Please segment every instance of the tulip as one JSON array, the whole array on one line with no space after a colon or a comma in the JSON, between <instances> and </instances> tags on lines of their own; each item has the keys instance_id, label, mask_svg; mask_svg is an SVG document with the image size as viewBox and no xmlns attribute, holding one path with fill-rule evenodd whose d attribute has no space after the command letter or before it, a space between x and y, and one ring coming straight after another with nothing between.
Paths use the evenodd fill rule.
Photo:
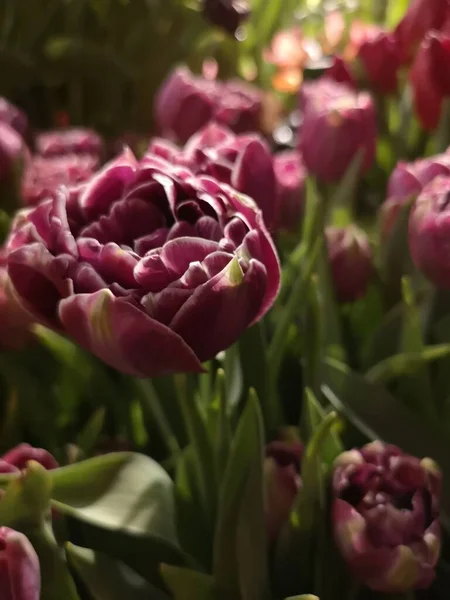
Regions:
<instances>
[{"instance_id":1,"label":"tulip","mask_svg":"<svg viewBox=\"0 0 450 600\"><path fill-rule=\"evenodd\" d=\"M362 42L359 48L355 59L356 63L355 68L360 71L360 76L376 91L383 94L391 94L397 91L398 83L398 73L400 66L400 54L396 38L391 34L380 29L374 33Z\"/></svg>"},{"instance_id":2,"label":"tulip","mask_svg":"<svg viewBox=\"0 0 450 600\"><path fill-rule=\"evenodd\" d=\"M211 123L194 135L181 150L166 140L158 138L152 140L149 147L149 151L171 162L188 167L196 175L209 175L221 182L232 185L236 190L250 196L262 210L266 225L270 228L274 225L277 212L277 191L273 160L269 147L262 137L256 134L236 135L230 130L215 123Z\"/></svg>"},{"instance_id":3,"label":"tulip","mask_svg":"<svg viewBox=\"0 0 450 600\"><path fill-rule=\"evenodd\" d=\"M324 94L322 90L317 97L308 97L306 104L302 128L300 134L299 146L308 172L324 182L338 182L344 175L358 152L363 152L361 171L365 173L371 166L375 157L376 141L376 116L374 107L371 97L366 93L350 93L332 98L326 89ZM338 83L333 85L341 87Z\"/></svg>"},{"instance_id":4,"label":"tulip","mask_svg":"<svg viewBox=\"0 0 450 600\"><path fill-rule=\"evenodd\" d=\"M8 125L20 134L20 136L24 137L28 128L28 120L26 114L14 105L9 102L4 98L0 96L0 122L6 123Z\"/></svg>"},{"instance_id":5,"label":"tulip","mask_svg":"<svg viewBox=\"0 0 450 600\"><path fill-rule=\"evenodd\" d=\"M5 600L39 600L40 596L41 583L39 559L33 547L25 535L7 527L0 527L0 597Z\"/></svg>"},{"instance_id":6,"label":"tulip","mask_svg":"<svg viewBox=\"0 0 450 600\"><path fill-rule=\"evenodd\" d=\"M174 165L155 155L147 154L139 163L128 149L123 154L106 165L87 183L79 194L71 195L63 188L52 198L19 215L6 243L8 270L15 292L27 310L41 323L67 335L110 365L128 374L149 377L176 372L202 372L201 362L210 359L236 341L245 329L260 319L272 305L279 290L280 273L277 255L258 208L252 200L208 176L195 177L187 167Z\"/></svg>"},{"instance_id":7,"label":"tulip","mask_svg":"<svg viewBox=\"0 0 450 600\"><path fill-rule=\"evenodd\" d=\"M185 67L180 67L171 73L158 92L155 103L155 119L160 132L166 137L184 144L195 133L211 121L227 126L236 133L241 133L259 130L261 125L262 111L262 93L257 89L243 82L235 81L223 82L196 77Z\"/></svg>"},{"instance_id":8,"label":"tulip","mask_svg":"<svg viewBox=\"0 0 450 600\"><path fill-rule=\"evenodd\" d=\"M412 0L405 15L396 28L395 33L401 53L402 63L410 62L421 42L429 31L440 29L450 12L448 0Z\"/></svg>"},{"instance_id":9,"label":"tulip","mask_svg":"<svg viewBox=\"0 0 450 600\"><path fill-rule=\"evenodd\" d=\"M203 0L203 14L205 18L213 24L218 26L234 36L236 30L251 16L251 10L247 0Z\"/></svg>"},{"instance_id":10,"label":"tulip","mask_svg":"<svg viewBox=\"0 0 450 600\"><path fill-rule=\"evenodd\" d=\"M58 189L62 184L68 187L77 186L91 178L99 165L98 157L87 154L68 154L68 155L44 157L39 155L33 156L26 166L23 174L22 183L22 196L26 205L34 205L45 199L55 196Z\"/></svg>"},{"instance_id":11,"label":"tulip","mask_svg":"<svg viewBox=\"0 0 450 600\"><path fill-rule=\"evenodd\" d=\"M357 82L351 68L350 64L341 57L339 56L334 56L333 61L331 65L326 72L326 77L338 83L344 84L355 90L357 89Z\"/></svg>"},{"instance_id":12,"label":"tulip","mask_svg":"<svg viewBox=\"0 0 450 600\"><path fill-rule=\"evenodd\" d=\"M353 302L365 295L373 273L373 259L369 241L365 233L354 225L342 228L329 227L325 230L331 274L337 300L342 303Z\"/></svg>"},{"instance_id":13,"label":"tulip","mask_svg":"<svg viewBox=\"0 0 450 600\"><path fill-rule=\"evenodd\" d=\"M428 587L434 578L440 551L439 501L441 482L439 469L431 459L419 459L405 454L397 447L377 441L368 444L359 450L354 449L343 453L335 461L332 485L333 491L332 517L335 541L353 576L373 590L388 593L399 593Z\"/></svg>"},{"instance_id":14,"label":"tulip","mask_svg":"<svg viewBox=\"0 0 450 600\"><path fill-rule=\"evenodd\" d=\"M54 156L61 156L71 154L87 154L99 158L103 151L103 143L101 137L93 130L81 128L69 128L65 129L48 131L40 133L36 138L36 149L37 153L45 157Z\"/></svg>"},{"instance_id":15,"label":"tulip","mask_svg":"<svg viewBox=\"0 0 450 600\"><path fill-rule=\"evenodd\" d=\"M265 485L266 517L268 535L270 540L274 541L287 521L297 494L301 486L300 470L303 453L303 446L298 442L292 442L274 441L266 446L264 465Z\"/></svg>"},{"instance_id":16,"label":"tulip","mask_svg":"<svg viewBox=\"0 0 450 600\"><path fill-rule=\"evenodd\" d=\"M304 202L304 190L306 175L306 170L303 164L302 157L298 151L286 151L274 156L274 166L278 189L278 208L277 229L294 230L298 224L303 212Z\"/></svg>"},{"instance_id":17,"label":"tulip","mask_svg":"<svg viewBox=\"0 0 450 600\"><path fill-rule=\"evenodd\" d=\"M7 453L0 457L0 462L9 464L17 470L21 470L25 469L29 461L33 461L37 462L46 469L49 470L55 469L59 467L59 465L53 456L47 451L41 448L35 448L25 442L8 451Z\"/></svg>"},{"instance_id":18,"label":"tulip","mask_svg":"<svg viewBox=\"0 0 450 600\"><path fill-rule=\"evenodd\" d=\"M26 153L26 149L23 138L17 132L17 131L4 122L0 121L0 182L3 182L13 177L18 166Z\"/></svg>"},{"instance_id":19,"label":"tulip","mask_svg":"<svg viewBox=\"0 0 450 600\"><path fill-rule=\"evenodd\" d=\"M447 241L450 230L449 226L450 222L449 198L450 194L450 176L435 178L431 183L426 186L418 197L412 210L409 223L409 245L414 264L432 283L441 288L450 288L450 255Z\"/></svg>"},{"instance_id":20,"label":"tulip","mask_svg":"<svg viewBox=\"0 0 450 600\"><path fill-rule=\"evenodd\" d=\"M420 47L410 73L415 111L424 129L429 130L436 129L439 124L444 97L450 97L450 77L448 73L448 65L450 58L450 37L434 32L425 37Z\"/></svg>"},{"instance_id":21,"label":"tulip","mask_svg":"<svg viewBox=\"0 0 450 600\"><path fill-rule=\"evenodd\" d=\"M301 110L306 111L307 107L330 101L341 99L346 97L353 92L352 87L344 83L335 81L328 76L324 76L317 80L309 81L304 82L299 91L299 104Z\"/></svg>"}]
</instances>

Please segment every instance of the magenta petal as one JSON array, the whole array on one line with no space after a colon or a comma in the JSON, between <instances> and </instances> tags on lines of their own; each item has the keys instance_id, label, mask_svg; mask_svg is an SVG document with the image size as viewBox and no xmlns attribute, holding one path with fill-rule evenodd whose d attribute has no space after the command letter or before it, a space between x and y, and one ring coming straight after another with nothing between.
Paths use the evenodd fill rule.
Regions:
<instances>
[{"instance_id":1,"label":"magenta petal","mask_svg":"<svg viewBox=\"0 0 450 600\"><path fill-rule=\"evenodd\" d=\"M255 201L262 211L266 225L270 228L274 225L277 212L277 188L271 153L266 143L259 139L251 141L240 156L235 166L232 177L232 184L236 189L249 196Z\"/></svg>"},{"instance_id":2,"label":"magenta petal","mask_svg":"<svg viewBox=\"0 0 450 600\"><path fill-rule=\"evenodd\" d=\"M167 228L158 228L150 234L141 237L135 240L134 249L136 253L140 256L144 256L148 252L155 249L159 248L164 244L166 240L170 230Z\"/></svg>"},{"instance_id":3,"label":"magenta petal","mask_svg":"<svg viewBox=\"0 0 450 600\"><path fill-rule=\"evenodd\" d=\"M137 166L137 162L130 149L126 148L122 155L104 166L91 180L82 191L79 200L80 206L87 219L92 220L108 212L110 206L120 198L126 187L133 180Z\"/></svg>"},{"instance_id":4,"label":"magenta petal","mask_svg":"<svg viewBox=\"0 0 450 600\"><path fill-rule=\"evenodd\" d=\"M61 302L59 314L66 331L82 346L115 368L127 374L144 377L152 377L177 372L202 372L202 367L198 359L182 338L162 324L152 319L140 309L121 298L115 298L109 290L104 290L91 294L84 294L73 296Z\"/></svg>"},{"instance_id":5,"label":"magenta petal","mask_svg":"<svg viewBox=\"0 0 450 600\"><path fill-rule=\"evenodd\" d=\"M158 252L154 252L141 259L136 265L134 271L134 277L138 284L144 288L144 290L151 292L158 292L177 279L177 274L171 271L166 265Z\"/></svg>"},{"instance_id":6,"label":"magenta petal","mask_svg":"<svg viewBox=\"0 0 450 600\"><path fill-rule=\"evenodd\" d=\"M165 244L161 252L161 258L169 270L181 276L189 267L190 263L195 262L201 262L211 253L219 249L218 243L201 238L185 237L169 241Z\"/></svg>"},{"instance_id":7,"label":"magenta petal","mask_svg":"<svg viewBox=\"0 0 450 600\"><path fill-rule=\"evenodd\" d=\"M16 292L26 308L38 319L45 323L58 328L57 309L59 301L73 292L72 282L68 275L69 270L73 263L69 255L62 255L57 258L53 257L42 244L36 243L20 248L12 252L8 258L8 274Z\"/></svg>"},{"instance_id":8,"label":"magenta petal","mask_svg":"<svg viewBox=\"0 0 450 600\"><path fill-rule=\"evenodd\" d=\"M225 349L235 342L251 322L258 311L265 292L266 280L266 273L264 267L256 261L252 261L247 272L240 283L233 282L230 276L230 269L237 259L233 259L223 271L203 285L197 288L191 297L183 306L170 324L171 329L178 333L194 350L201 362L212 358L220 351Z\"/></svg>"}]
</instances>

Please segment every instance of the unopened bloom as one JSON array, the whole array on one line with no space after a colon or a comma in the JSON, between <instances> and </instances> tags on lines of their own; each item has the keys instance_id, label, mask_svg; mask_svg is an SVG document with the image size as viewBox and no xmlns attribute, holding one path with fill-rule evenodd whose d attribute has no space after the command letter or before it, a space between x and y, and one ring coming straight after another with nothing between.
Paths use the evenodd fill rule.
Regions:
<instances>
[{"instance_id":1,"label":"unopened bloom","mask_svg":"<svg viewBox=\"0 0 450 600\"><path fill-rule=\"evenodd\" d=\"M262 93L256 88L238 80L225 82L210 80L195 76L185 67L180 67L172 72L160 88L155 101L155 119L161 134L175 141L185 143L196 132L212 120L226 126L237 133L241 133L260 130L262 114Z\"/></svg>"},{"instance_id":2,"label":"unopened bloom","mask_svg":"<svg viewBox=\"0 0 450 600\"><path fill-rule=\"evenodd\" d=\"M3 97L0 97L0 122L6 123L8 125L16 131L24 138L28 128L28 120L26 114L21 110Z\"/></svg>"},{"instance_id":3,"label":"unopened bloom","mask_svg":"<svg viewBox=\"0 0 450 600\"><path fill-rule=\"evenodd\" d=\"M26 443L22 443L8 451L7 453L0 457L0 463L6 463L17 470L21 470L25 469L29 461L33 461L37 462L46 469L50 470L58 468L59 466L56 460L47 450L40 448L35 448Z\"/></svg>"},{"instance_id":4,"label":"unopened bloom","mask_svg":"<svg viewBox=\"0 0 450 600\"><path fill-rule=\"evenodd\" d=\"M424 129L433 130L439 125L443 100L450 97L450 77L448 71L448 64L450 60L450 37L433 31L425 37L419 49L410 73L415 111Z\"/></svg>"},{"instance_id":5,"label":"unopened bloom","mask_svg":"<svg viewBox=\"0 0 450 600\"><path fill-rule=\"evenodd\" d=\"M22 197L26 205L34 205L44 199L55 197L58 188L62 185L69 187L76 186L86 181L92 176L99 166L99 161L97 157L87 154L67 154L69 155L52 156L46 157L38 155L33 156L27 163L23 174L22 183Z\"/></svg>"},{"instance_id":6,"label":"unopened bloom","mask_svg":"<svg viewBox=\"0 0 450 600\"><path fill-rule=\"evenodd\" d=\"M418 196L410 216L409 225L409 244L411 255L416 266L432 283L441 288L450 288L450 248L447 241L450 234L450 176L438 177L428 184Z\"/></svg>"},{"instance_id":7,"label":"unopened bloom","mask_svg":"<svg viewBox=\"0 0 450 600\"><path fill-rule=\"evenodd\" d=\"M288 520L294 501L301 486L301 479L300 475L303 452L303 446L298 442L273 441L266 448L264 464L266 510L266 520L269 539L273 541L279 534L283 526Z\"/></svg>"},{"instance_id":8,"label":"unopened bloom","mask_svg":"<svg viewBox=\"0 0 450 600\"><path fill-rule=\"evenodd\" d=\"M274 165L278 191L278 204L277 229L294 230L298 224L303 212L304 204L304 188L307 173L300 153L296 150L280 152L274 158Z\"/></svg>"},{"instance_id":9,"label":"unopened bloom","mask_svg":"<svg viewBox=\"0 0 450 600\"><path fill-rule=\"evenodd\" d=\"M253 199L262 211L266 225L270 228L274 225L276 219L278 202L276 182L272 155L269 147L262 137L257 134L246 134L236 135L230 130L212 122L192 137L182 150L162 138L155 138L150 142L149 151L173 163L186 166L196 175L209 175L221 182L232 185L236 190L249 196Z\"/></svg>"},{"instance_id":10,"label":"unopened bloom","mask_svg":"<svg viewBox=\"0 0 450 600\"><path fill-rule=\"evenodd\" d=\"M398 73L400 66L400 54L396 38L390 33L380 29L369 36L362 42L358 49L355 59L356 76L376 91L385 94L393 93L397 90L398 84Z\"/></svg>"},{"instance_id":11,"label":"unopened bloom","mask_svg":"<svg viewBox=\"0 0 450 600\"><path fill-rule=\"evenodd\" d=\"M81 128L67 128L69 129L54 130L43 132L38 135L35 143L37 153L43 156L59 156L71 154L87 154L99 158L103 151L103 142L100 136L93 130Z\"/></svg>"},{"instance_id":12,"label":"unopened bloom","mask_svg":"<svg viewBox=\"0 0 450 600\"><path fill-rule=\"evenodd\" d=\"M427 33L432 30L439 30L444 23L450 11L448 0L412 0L405 15L398 25L395 31L395 35L401 51L402 62L407 63L414 57L415 53L421 42Z\"/></svg>"},{"instance_id":13,"label":"unopened bloom","mask_svg":"<svg viewBox=\"0 0 450 600\"><path fill-rule=\"evenodd\" d=\"M428 587L434 578L440 551L440 536L439 507L441 480L439 469L431 459L419 459L405 454L397 447L377 441L369 444L360 449L345 452L336 459L332 485L334 497L332 511L332 516L335 540L348 566L355 578L374 590L389 593L397 593Z\"/></svg>"},{"instance_id":14,"label":"unopened bloom","mask_svg":"<svg viewBox=\"0 0 450 600\"><path fill-rule=\"evenodd\" d=\"M203 14L207 20L223 29L231 34L235 34L236 30L251 16L251 10L248 0L203 0Z\"/></svg>"},{"instance_id":15,"label":"unopened bloom","mask_svg":"<svg viewBox=\"0 0 450 600\"><path fill-rule=\"evenodd\" d=\"M62 188L58 195L23 213L7 241L9 275L18 297L38 321L69 336L112 366L128 374L148 377L183 371L202 372L201 362L210 359L236 341L246 328L261 318L271 306L278 292L280 277L278 258L259 209L251 199L207 176L196 177L185 167L172 165L160 157L148 153L139 163L128 149L95 175L79 194L71 195Z\"/></svg>"},{"instance_id":16,"label":"unopened bloom","mask_svg":"<svg viewBox=\"0 0 450 600\"><path fill-rule=\"evenodd\" d=\"M341 302L353 302L365 295L374 271L372 253L369 241L364 231L354 225L344 227L328 227L325 232L332 279L337 300Z\"/></svg>"},{"instance_id":17,"label":"unopened bloom","mask_svg":"<svg viewBox=\"0 0 450 600\"><path fill-rule=\"evenodd\" d=\"M361 168L362 173L367 171L372 165L375 156L376 142L376 118L375 109L370 95L366 93L356 93L350 92L345 95L340 95L339 84L335 84L338 88L336 97L330 96L329 87L315 96L307 95L303 124L301 129L299 146L308 172L324 182L337 182L343 177L358 152L363 153Z\"/></svg>"},{"instance_id":18,"label":"unopened bloom","mask_svg":"<svg viewBox=\"0 0 450 600\"><path fill-rule=\"evenodd\" d=\"M7 527L0 527L0 597L6 600L39 600L41 588L40 566L37 554L27 537L21 533Z\"/></svg>"}]
</instances>

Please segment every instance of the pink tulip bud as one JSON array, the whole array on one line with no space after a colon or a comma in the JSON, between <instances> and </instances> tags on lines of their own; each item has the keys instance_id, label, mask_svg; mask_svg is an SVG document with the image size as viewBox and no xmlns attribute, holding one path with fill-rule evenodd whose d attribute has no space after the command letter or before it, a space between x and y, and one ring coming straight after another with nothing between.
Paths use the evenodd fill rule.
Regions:
<instances>
[{"instance_id":1,"label":"pink tulip bud","mask_svg":"<svg viewBox=\"0 0 450 600\"><path fill-rule=\"evenodd\" d=\"M39 600L40 596L41 584L39 559L33 547L27 538L23 534L6 527L0 527L0 597L5 600Z\"/></svg>"},{"instance_id":2,"label":"pink tulip bud","mask_svg":"<svg viewBox=\"0 0 450 600\"><path fill-rule=\"evenodd\" d=\"M38 448L33 448L30 444L23 443L8 451L8 452L1 457L1 460L21 470L25 469L29 461L35 461L42 465L45 469L50 470L58 468L59 466L56 460L49 452L44 449Z\"/></svg>"}]
</instances>

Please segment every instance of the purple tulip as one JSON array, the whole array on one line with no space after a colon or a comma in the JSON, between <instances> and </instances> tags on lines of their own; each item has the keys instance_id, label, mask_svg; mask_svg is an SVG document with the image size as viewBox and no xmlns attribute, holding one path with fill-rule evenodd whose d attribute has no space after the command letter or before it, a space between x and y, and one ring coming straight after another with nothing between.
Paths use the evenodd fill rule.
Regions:
<instances>
[{"instance_id":1,"label":"purple tulip","mask_svg":"<svg viewBox=\"0 0 450 600\"><path fill-rule=\"evenodd\" d=\"M301 486L301 479L300 475L303 452L303 444L296 442L273 441L266 448L264 465L266 500L266 518L269 540L275 540L284 525L288 520L294 501Z\"/></svg>"},{"instance_id":2,"label":"purple tulip","mask_svg":"<svg viewBox=\"0 0 450 600\"><path fill-rule=\"evenodd\" d=\"M372 253L367 235L359 228L353 225L344 228L330 227L326 228L326 237L331 274L337 300L342 303L353 302L365 295L374 271Z\"/></svg>"},{"instance_id":3,"label":"purple tulip","mask_svg":"<svg viewBox=\"0 0 450 600\"><path fill-rule=\"evenodd\" d=\"M4 600L39 600L41 587L40 567L38 557L33 547L25 535L7 527L0 527L0 597Z\"/></svg>"},{"instance_id":4,"label":"purple tulip","mask_svg":"<svg viewBox=\"0 0 450 600\"><path fill-rule=\"evenodd\" d=\"M18 132L23 137L26 135L28 127L28 120L26 114L14 105L1 96L0 99L0 122L5 123Z\"/></svg>"},{"instance_id":5,"label":"purple tulip","mask_svg":"<svg viewBox=\"0 0 450 600\"><path fill-rule=\"evenodd\" d=\"M100 136L93 130L81 128L68 128L70 129L53 130L40 133L36 138L36 149L37 153L45 157L54 156L62 156L70 154L87 154L99 158L103 151L103 142Z\"/></svg>"},{"instance_id":6,"label":"purple tulip","mask_svg":"<svg viewBox=\"0 0 450 600\"><path fill-rule=\"evenodd\" d=\"M261 125L262 101L262 93L256 88L238 80L223 82L196 77L185 67L180 67L173 71L165 81L158 92L155 103L155 119L161 134L177 142L184 143L195 133L211 121L227 126L236 133L242 133L259 130Z\"/></svg>"},{"instance_id":7,"label":"purple tulip","mask_svg":"<svg viewBox=\"0 0 450 600\"><path fill-rule=\"evenodd\" d=\"M329 76L325 75L319 79L310 81L305 81L300 88L299 95L299 103L301 111L305 111L309 105L321 104L325 104L330 101L336 100L346 97L355 91L349 82L338 81Z\"/></svg>"},{"instance_id":8,"label":"purple tulip","mask_svg":"<svg viewBox=\"0 0 450 600\"><path fill-rule=\"evenodd\" d=\"M309 172L324 182L338 182L344 175L358 151L363 151L363 157L361 171L365 173L371 166L375 157L376 141L376 114L370 94L349 92L345 95L332 96L331 92L338 94L340 89L334 91L329 87L320 90L316 97L308 94L304 112L304 119L300 135L299 142L304 162ZM340 84L333 85L342 88Z\"/></svg>"},{"instance_id":9,"label":"purple tulip","mask_svg":"<svg viewBox=\"0 0 450 600\"><path fill-rule=\"evenodd\" d=\"M54 198L59 187L63 185L70 187L76 186L90 179L99 166L99 161L97 157L87 154L69 154L67 155L46 157L38 155L33 156L26 166L23 174L22 183L22 196L26 205L34 205L45 199Z\"/></svg>"},{"instance_id":10,"label":"purple tulip","mask_svg":"<svg viewBox=\"0 0 450 600\"><path fill-rule=\"evenodd\" d=\"M274 166L278 189L278 208L277 229L295 230L303 213L304 203L304 190L306 175L307 175L301 155L298 151L293 150L282 152L274 156Z\"/></svg>"},{"instance_id":11,"label":"purple tulip","mask_svg":"<svg viewBox=\"0 0 450 600\"><path fill-rule=\"evenodd\" d=\"M151 377L181 371L202 372L201 362L210 359L236 341L246 328L261 318L273 304L279 288L280 273L277 255L259 210L251 199L207 176L196 177L185 167L173 165L158 156L149 154L139 163L128 149L95 175L79 194L72 195L62 188L56 198L45 201L18 216L7 242L9 275L19 299L38 321L67 335L112 366L128 374Z\"/></svg>"},{"instance_id":12,"label":"purple tulip","mask_svg":"<svg viewBox=\"0 0 450 600\"><path fill-rule=\"evenodd\" d=\"M202 4L204 17L213 24L219 26L230 34L234 35L239 26L243 24L251 15L251 10L247 0L203 0Z\"/></svg>"},{"instance_id":13,"label":"purple tulip","mask_svg":"<svg viewBox=\"0 0 450 600\"><path fill-rule=\"evenodd\" d=\"M14 176L16 167L26 154L27 150L23 139L17 131L4 122L0 121L0 182L7 180Z\"/></svg>"},{"instance_id":14,"label":"purple tulip","mask_svg":"<svg viewBox=\"0 0 450 600\"><path fill-rule=\"evenodd\" d=\"M411 213L409 223L409 245L414 264L432 283L441 288L450 288L450 248L448 242L448 237L450 233L450 176L436 178L425 187L417 199Z\"/></svg>"},{"instance_id":15,"label":"purple tulip","mask_svg":"<svg viewBox=\"0 0 450 600\"><path fill-rule=\"evenodd\" d=\"M7 453L0 457L0 462L9 464L17 470L21 470L25 469L29 461L33 461L37 462L46 469L49 470L55 469L59 467L59 465L55 459L47 450L40 448L35 448L25 442L8 451Z\"/></svg>"},{"instance_id":16,"label":"purple tulip","mask_svg":"<svg viewBox=\"0 0 450 600\"><path fill-rule=\"evenodd\" d=\"M230 130L215 123L211 123L189 139L182 151L165 139L155 138L150 142L149 151L171 162L188 167L196 175L209 175L221 182L231 185L238 191L251 197L262 210L266 225L271 229L276 219L278 199L277 194L277 184L274 171L273 157L267 144L258 134L246 134L236 135Z\"/></svg>"},{"instance_id":17,"label":"purple tulip","mask_svg":"<svg viewBox=\"0 0 450 600\"><path fill-rule=\"evenodd\" d=\"M433 580L440 552L439 502L441 482L439 469L431 459L419 459L402 453L397 447L376 441L361 448L345 452L336 459L333 478L333 501L332 516L335 540L348 566L355 578L374 590L387 593L399 593L428 587Z\"/></svg>"}]
</instances>

